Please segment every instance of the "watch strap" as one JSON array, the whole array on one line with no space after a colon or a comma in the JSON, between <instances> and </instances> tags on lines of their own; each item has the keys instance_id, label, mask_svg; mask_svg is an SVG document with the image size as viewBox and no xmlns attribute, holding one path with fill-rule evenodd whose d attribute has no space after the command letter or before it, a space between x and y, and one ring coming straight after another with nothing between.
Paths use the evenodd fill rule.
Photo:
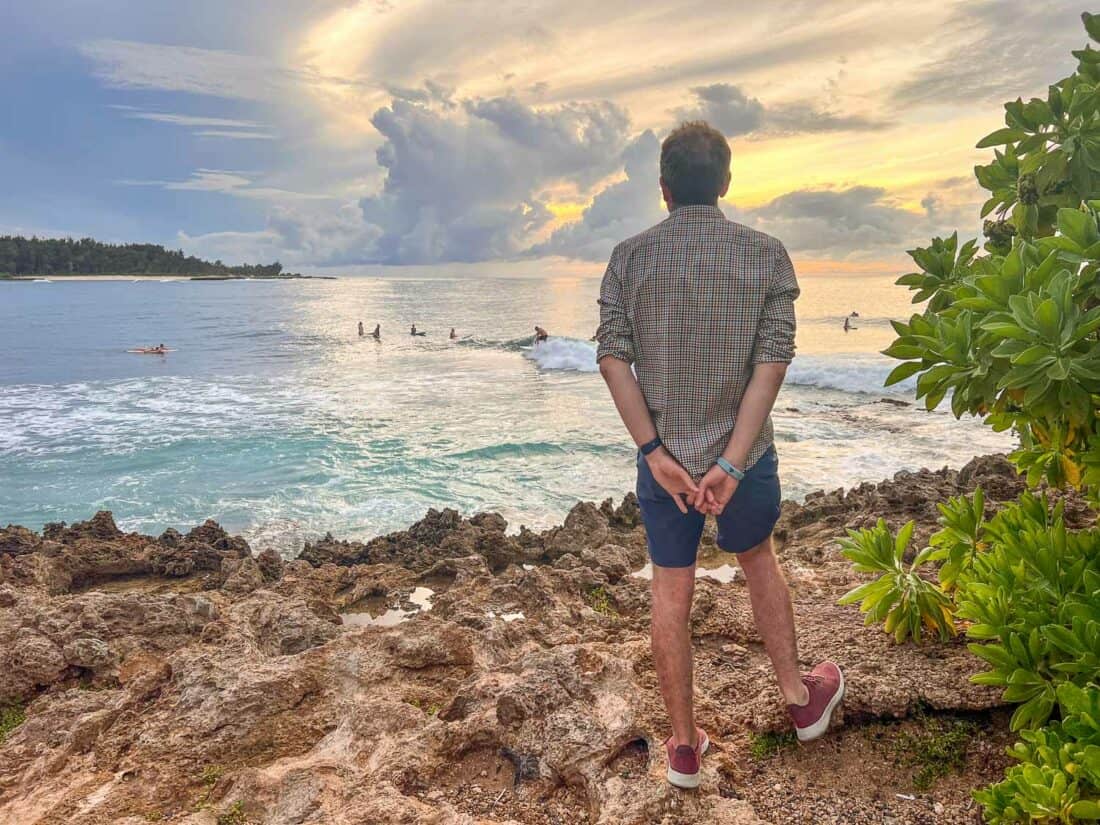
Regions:
<instances>
[{"instance_id":1,"label":"watch strap","mask_svg":"<svg viewBox=\"0 0 1100 825\"><path fill-rule=\"evenodd\" d=\"M644 456L647 456L663 445L659 436L640 446L639 449Z\"/></svg>"},{"instance_id":2,"label":"watch strap","mask_svg":"<svg viewBox=\"0 0 1100 825\"><path fill-rule=\"evenodd\" d=\"M720 455L716 461L718 467L738 481L743 481L746 472L736 467L723 457Z\"/></svg>"}]
</instances>

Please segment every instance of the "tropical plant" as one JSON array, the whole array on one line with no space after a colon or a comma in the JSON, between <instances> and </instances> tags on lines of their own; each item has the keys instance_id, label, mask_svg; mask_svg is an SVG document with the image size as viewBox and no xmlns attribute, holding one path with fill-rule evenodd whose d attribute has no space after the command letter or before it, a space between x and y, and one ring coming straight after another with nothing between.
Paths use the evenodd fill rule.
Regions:
<instances>
[{"instance_id":1,"label":"tropical plant","mask_svg":"<svg viewBox=\"0 0 1100 825\"><path fill-rule=\"evenodd\" d=\"M977 554L985 549L984 534L984 491L978 485L972 496L951 497L947 502L936 504L941 514L939 519L942 529L930 537L930 544L934 551L927 556L930 561L942 561L938 576L944 589L949 591L955 588L959 581L972 567Z\"/></svg>"},{"instance_id":2,"label":"tropical plant","mask_svg":"<svg viewBox=\"0 0 1100 825\"><path fill-rule=\"evenodd\" d=\"M972 652L992 666L990 670L975 677L975 682L1003 687L1005 700L1020 704L1011 720L1013 729L1037 727L1047 720L1055 706L1055 686L1065 681L1083 685L1100 680L1100 529L1069 531L1065 527L1062 501L1051 510L1047 498L1024 493L1019 504L1008 507L997 514L988 524L989 550L975 557L972 575L964 580L957 595L958 615L973 622L967 635L980 642L969 645Z\"/></svg>"},{"instance_id":3,"label":"tropical plant","mask_svg":"<svg viewBox=\"0 0 1100 825\"><path fill-rule=\"evenodd\" d=\"M919 571L927 562L933 552L932 548L924 548L908 566L903 560L915 526L913 521L907 522L894 537L884 520L880 518L875 527L861 531L849 530L847 539L841 541L841 551L859 572L880 574L878 578L853 589L839 600L840 604L851 604L859 601L867 625L883 622L886 630L900 643L909 638L920 643L924 632L935 633L944 640L956 633L952 602L936 584L921 576Z\"/></svg>"},{"instance_id":4,"label":"tropical plant","mask_svg":"<svg viewBox=\"0 0 1100 825\"><path fill-rule=\"evenodd\" d=\"M1094 821L1100 819L1100 687L1081 688L1067 683L1058 687L1057 696L1063 719L1038 730L1022 732L1020 741L1008 752L1020 763L1007 770L1004 781L975 793L975 798L984 806L985 820L993 825L1012 823L1066 823L1076 821Z\"/></svg>"},{"instance_id":5,"label":"tropical plant","mask_svg":"<svg viewBox=\"0 0 1100 825\"><path fill-rule=\"evenodd\" d=\"M919 269L898 279L925 309L894 326L898 338L884 353L900 360L886 384L916 378L916 395L932 410L948 398L954 416L977 415L996 431L1014 431L1020 444L1010 457L1031 486L1073 487L1083 492L1094 507L1100 506L1100 52L1090 46L1076 52L1077 71L1049 87L1046 97L1005 104L1005 126L979 141L978 147L995 147L992 161L974 168L977 180L990 194L983 206L984 255L973 240L960 244L956 233L909 252ZM940 507L942 529L916 558L922 563L938 563L944 617L954 612L967 626L971 650L990 666L974 681L1003 688L1005 701L1019 703L1011 722L1022 738L1011 753L1019 761L1000 783L975 794L992 823L1065 823L1100 820L1100 528L1069 529L1063 500L1027 493L986 522L983 496L977 491L972 499L953 499ZM900 560L886 574L881 535L858 544L865 555L873 548L884 576L849 593L845 600L896 594L906 582ZM1085 13L1082 18L1091 40L1100 41L1100 17ZM865 604L869 620L888 617L879 603ZM855 568L870 572L872 565L862 558Z\"/></svg>"}]
</instances>

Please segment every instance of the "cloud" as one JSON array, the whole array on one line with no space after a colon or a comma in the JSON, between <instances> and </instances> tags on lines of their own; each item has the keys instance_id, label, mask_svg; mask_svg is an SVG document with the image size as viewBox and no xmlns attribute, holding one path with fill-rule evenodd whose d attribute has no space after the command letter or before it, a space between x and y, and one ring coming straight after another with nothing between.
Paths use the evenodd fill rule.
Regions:
<instances>
[{"instance_id":1,"label":"cloud","mask_svg":"<svg viewBox=\"0 0 1100 825\"><path fill-rule=\"evenodd\" d=\"M769 109L765 121L765 131L775 134L820 133L843 131L879 131L890 127L892 123L888 121L875 119L868 116L857 114L842 115L818 108L809 101L778 105Z\"/></svg>"},{"instance_id":2,"label":"cloud","mask_svg":"<svg viewBox=\"0 0 1100 825\"><path fill-rule=\"evenodd\" d=\"M983 0L958 6L941 29L940 36L925 46L935 55L893 89L892 103L899 107L923 104L978 104L1044 93L1049 83L1071 72L1076 64L1069 50L1083 47L1087 38L1080 20L1080 4L1074 0L1051 0L1042 4L1024 0Z\"/></svg>"},{"instance_id":3,"label":"cloud","mask_svg":"<svg viewBox=\"0 0 1100 825\"><path fill-rule=\"evenodd\" d=\"M598 193L579 219L556 230L547 241L532 246L526 254L536 256L553 254L594 261L606 260L617 243L660 221L665 215L657 186L659 145L653 132L647 129L627 147L623 154L624 180L613 183Z\"/></svg>"},{"instance_id":4,"label":"cloud","mask_svg":"<svg viewBox=\"0 0 1100 825\"><path fill-rule=\"evenodd\" d=\"M115 184L129 186L150 186L172 191L194 191L226 194L246 198L277 201L284 200L329 200L328 196L297 192L275 187L255 185L255 181L248 173L233 171L200 168L194 171L188 179L183 181L126 179L116 180Z\"/></svg>"},{"instance_id":5,"label":"cloud","mask_svg":"<svg viewBox=\"0 0 1100 825\"><path fill-rule=\"evenodd\" d=\"M357 264L371 259L380 235L378 227L366 223L357 203L349 202L334 208L276 207L268 213L265 229L253 232L217 232L194 236L180 231L177 240L181 247L190 254L210 259L220 259L230 264L280 260L285 266L329 266Z\"/></svg>"},{"instance_id":6,"label":"cloud","mask_svg":"<svg viewBox=\"0 0 1100 825\"><path fill-rule=\"evenodd\" d=\"M469 100L457 105L437 89L421 95L404 90L372 115L372 122L384 139L375 155L385 174L380 190L351 205L285 203L270 212L264 230L185 236L189 251L235 260L262 253L296 264L423 264L484 261L520 256L553 218L545 192L547 185L572 185L582 192L626 166L633 175L639 150L629 149L630 123L624 110L607 102L580 103L535 109L508 97ZM131 182L257 198L270 191L241 172L199 169L186 181ZM598 195L593 215L619 198L624 209L633 198L633 189L622 191L614 185ZM646 154L651 160L656 148L656 137L646 132ZM286 200L296 194L275 190Z\"/></svg>"},{"instance_id":7,"label":"cloud","mask_svg":"<svg viewBox=\"0 0 1100 825\"><path fill-rule=\"evenodd\" d=\"M199 137L213 137L246 140L276 140L276 135L269 133L211 129L195 131L193 134Z\"/></svg>"},{"instance_id":8,"label":"cloud","mask_svg":"<svg viewBox=\"0 0 1100 825\"><path fill-rule=\"evenodd\" d=\"M730 209L730 217L779 238L792 252L845 259L873 258L896 253L916 243L925 243L934 235L949 234L957 228L964 234L977 213L974 204L949 205L940 194L931 192L921 199L922 212L912 211L897 204L882 187L854 186L846 189L803 190L786 193L759 207L746 210Z\"/></svg>"},{"instance_id":9,"label":"cloud","mask_svg":"<svg viewBox=\"0 0 1100 825\"><path fill-rule=\"evenodd\" d=\"M184 127L203 127L193 129L191 133L198 137L235 139L240 140L274 140L277 136L269 131L256 131L267 129L264 124L256 121L226 118L188 115L178 113L147 111L132 106L117 104L112 104L107 107L121 111L126 119L142 120Z\"/></svg>"},{"instance_id":10,"label":"cloud","mask_svg":"<svg viewBox=\"0 0 1100 825\"><path fill-rule=\"evenodd\" d=\"M187 115L175 113L147 111L128 106L115 104L108 107L125 112L124 117L131 119L138 119L189 127L226 127L247 129L262 128L264 124L254 121L225 118Z\"/></svg>"},{"instance_id":11,"label":"cloud","mask_svg":"<svg viewBox=\"0 0 1100 825\"><path fill-rule=\"evenodd\" d=\"M687 121L705 120L729 136L734 136L753 132L759 129L764 121L765 110L763 104L757 99L748 97L739 87L724 83L719 83L706 86L698 86L691 89L691 93L697 98L695 106L677 109L676 113L679 119Z\"/></svg>"},{"instance_id":12,"label":"cloud","mask_svg":"<svg viewBox=\"0 0 1100 825\"><path fill-rule=\"evenodd\" d=\"M531 237L552 219L545 198L537 194L549 183L570 182L583 188L615 171L629 135L629 120L625 112L612 103L570 104L538 110L507 97L467 101L458 109L397 99L374 113L372 123L385 140L377 152L377 162L387 172L381 192L360 200L365 220L381 229L375 263L417 263L473 261L517 255L530 243Z\"/></svg>"},{"instance_id":13,"label":"cloud","mask_svg":"<svg viewBox=\"0 0 1100 825\"><path fill-rule=\"evenodd\" d=\"M367 88L368 84L359 79L326 76L308 66L292 69L265 58L228 51L124 40L100 39L80 44L79 51L93 62L95 75L109 86L127 89L152 89L237 99L282 103L303 86Z\"/></svg>"},{"instance_id":14,"label":"cloud","mask_svg":"<svg viewBox=\"0 0 1100 825\"><path fill-rule=\"evenodd\" d=\"M846 131L874 131L889 127L889 123L858 114L840 115L817 107L814 103L806 101L767 106L757 99L749 96L738 86L726 83L694 87L690 90L697 100L691 105L673 110L678 119L685 121L704 120L731 137L749 134L766 135Z\"/></svg>"}]
</instances>

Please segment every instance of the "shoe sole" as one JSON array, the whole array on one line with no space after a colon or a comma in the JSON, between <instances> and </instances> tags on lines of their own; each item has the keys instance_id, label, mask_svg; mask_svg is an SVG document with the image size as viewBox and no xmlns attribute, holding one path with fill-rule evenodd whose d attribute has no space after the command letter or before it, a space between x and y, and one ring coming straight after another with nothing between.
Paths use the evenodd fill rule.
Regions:
<instances>
[{"instance_id":1,"label":"shoe sole","mask_svg":"<svg viewBox=\"0 0 1100 825\"><path fill-rule=\"evenodd\" d=\"M699 787L701 780L701 770L693 774L684 774L674 770L669 766L666 774L668 782L674 786L683 789L692 790ZM709 738L704 732L702 741L700 745L700 758L707 752L710 743Z\"/></svg>"},{"instance_id":2,"label":"shoe sole","mask_svg":"<svg viewBox=\"0 0 1100 825\"><path fill-rule=\"evenodd\" d=\"M806 743L816 740L825 734L831 722L832 714L844 698L846 688L843 672L838 669L840 679L838 689L832 700L830 701L818 722L805 728L796 728L796 736L801 743Z\"/></svg>"}]
</instances>

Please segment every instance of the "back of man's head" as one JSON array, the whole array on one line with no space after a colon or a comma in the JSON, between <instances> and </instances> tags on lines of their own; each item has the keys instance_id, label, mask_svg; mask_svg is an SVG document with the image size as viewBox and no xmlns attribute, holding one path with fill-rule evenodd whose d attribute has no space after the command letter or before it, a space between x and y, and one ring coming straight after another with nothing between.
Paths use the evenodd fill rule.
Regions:
<instances>
[{"instance_id":1,"label":"back of man's head","mask_svg":"<svg viewBox=\"0 0 1100 825\"><path fill-rule=\"evenodd\" d=\"M726 192L730 177L730 147L724 135L704 121L693 121L684 123L669 134L662 143L659 176L673 205L715 205L718 198Z\"/></svg>"}]
</instances>

